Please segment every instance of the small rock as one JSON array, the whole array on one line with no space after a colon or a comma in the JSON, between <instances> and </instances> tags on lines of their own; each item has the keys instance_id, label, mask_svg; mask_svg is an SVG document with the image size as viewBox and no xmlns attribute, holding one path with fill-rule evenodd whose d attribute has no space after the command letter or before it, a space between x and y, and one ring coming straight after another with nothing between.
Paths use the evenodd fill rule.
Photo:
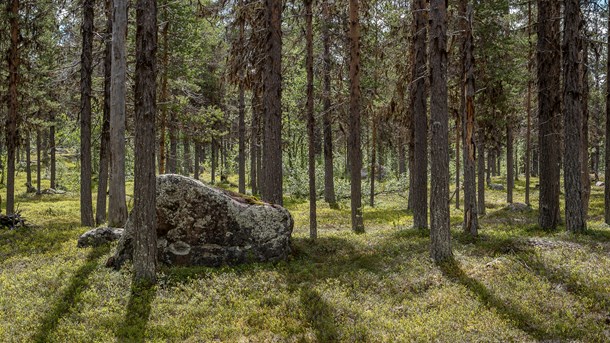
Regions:
<instances>
[{"instance_id":1,"label":"small rock","mask_svg":"<svg viewBox=\"0 0 610 343\"><path fill-rule=\"evenodd\" d=\"M504 186L501 184L493 184L493 183L489 185L489 188L493 190L502 191L504 190Z\"/></svg>"},{"instance_id":2,"label":"small rock","mask_svg":"<svg viewBox=\"0 0 610 343\"><path fill-rule=\"evenodd\" d=\"M120 239L123 234L124 230L121 228L116 228L103 227L90 230L81 235L78 240L77 247L81 248L88 247L97 247Z\"/></svg>"},{"instance_id":3,"label":"small rock","mask_svg":"<svg viewBox=\"0 0 610 343\"><path fill-rule=\"evenodd\" d=\"M601 181L599 181L595 183L596 188L597 187L601 187L605 186L605 183Z\"/></svg>"},{"instance_id":4,"label":"small rock","mask_svg":"<svg viewBox=\"0 0 610 343\"><path fill-rule=\"evenodd\" d=\"M527 212L531 210L531 208L527 205L523 203L512 203L507 206L507 209L514 212Z\"/></svg>"}]
</instances>

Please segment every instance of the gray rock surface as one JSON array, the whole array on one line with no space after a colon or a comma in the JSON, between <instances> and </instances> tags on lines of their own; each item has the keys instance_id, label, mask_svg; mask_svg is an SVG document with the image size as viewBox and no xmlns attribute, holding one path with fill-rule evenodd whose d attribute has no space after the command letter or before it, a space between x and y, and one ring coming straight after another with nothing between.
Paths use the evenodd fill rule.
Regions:
<instances>
[{"instance_id":1,"label":"gray rock surface","mask_svg":"<svg viewBox=\"0 0 610 343\"><path fill-rule=\"evenodd\" d=\"M117 228L101 227L99 228L91 229L80 236L77 243L77 247L83 248L86 247L97 247L120 239L123 234L124 230L121 228Z\"/></svg>"},{"instance_id":2,"label":"gray rock surface","mask_svg":"<svg viewBox=\"0 0 610 343\"><path fill-rule=\"evenodd\" d=\"M497 190L500 191L504 190L504 185L500 184L495 184L491 183L493 184L489 184L489 188L493 190Z\"/></svg>"},{"instance_id":3,"label":"gray rock surface","mask_svg":"<svg viewBox=\"0 0 610 343\"><path fill-rule=\"evenodd\" d=\"M290 240L294 222L289 212L281 206L267 204L233 193L208 186L199 181L179 175L168 174L157 177L157 187L156 191L158 260L166 264L182 266L211 266L230 265L251 262L273 261L285 258L290 253ZM127 260L132 259L132 247L133 228L131 218L127 221L125 233L119 242L115 255L110 258L106 264L118 269Z\"/></svg>"}]
</instances>

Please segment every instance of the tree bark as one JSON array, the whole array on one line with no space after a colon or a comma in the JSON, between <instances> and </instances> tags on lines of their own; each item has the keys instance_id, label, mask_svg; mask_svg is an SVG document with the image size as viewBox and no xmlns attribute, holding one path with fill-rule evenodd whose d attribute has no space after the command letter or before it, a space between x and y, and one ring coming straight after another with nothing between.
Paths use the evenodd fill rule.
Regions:
<instances>
[{"instance_id":1,"label":"tree bark","mask_svg":"<svg viewBox=\"0 0 610 343\"><path fill-rule=\"evenodd\" d=\"M606 115L605 138L605 153L604 180L605 184L604 191L604 218L606 224L610 225L610 82L606 82ZM608 35L607 42L607 62L606 79L610 81L610 35ZM610 10L608 16L608 32L610 32Z\"/></svg>"},{"instance_id":2,"label":"tree bark","mask_svg":"<svg viewBox=\"0 0 610 343\"><path fill-rule=\"evenodd\" d=\"M49 139L50 161L50 188L53 189L57 188L56 181L56 153L55 130L55 116L54 112L51 112L49 121L50 120L51 124L49 130Z\"/></svg>"},{"instance_id":3,"label":"tree bark","mask_svg":"<svg viewBox=\"0 0 610 343\"><path fill-rule=\"evenodd\" d=\"M316 193L315 170L315 159L316 155L315 146L316 140L314 110L314 96L313 46L313 27L312 0L305 0L306 34L306 62L307 82L306 93L307 97L306 104L307 119L308 141L308 165L309 187L310 216L309 220L310 226L310 239L315 240L317 237L317 227L316 204L317 197Z\"/></svg>"},{"instance_id":4,"label":"tree bark","mask_svg":"<svg viewBox=\"0 0 610 343\"><path fill-rule=\"evenodd\" d=\"M427 66L426 62L427 22L427 2L424 0L416 0L412 3L413 9L413 35L414 57L412 67L412 82L410 96L410 103L413 120L413 169L411 174L412 178L410 199L412 199L413 220L415 228L428 228L428 201L427 203L428 181L427 171L428 163L427 142L428 138L427 115L427 87L426 82Z\"/></svg>"},{"instance_id":5,"label":"tree bark","mask_svg":"<svg viewBox=\"0 0 610 343\"><path fill-rule=\"evenodd\" d=\"M7 167L7 186L6 215L14 214L15 172L15 157L18 144L18 140L19 134L18 130L19 126L19 94L18 90L19 78L20 55L19 51L20 37L19 12L20 4L19 0L11 0L6 2L7 8L7 13L10 29L10 45L8 53L8 114L6 118L6 125Z\"/></svg>"},{"instance_id":6,"label":"tree bark","mask_svg":"<svg viewBox=\"0 0 610 343\"><path fill-rule=\"evenodd\" d=\"M185 130L183 137L183 175L188 176L190 176L190 174L192 170L191 147L190 140L189 136Z\"/></svg>"},{"instance_id":7,"label":"tree bark","mask_svg":"<svg viewBox=\"0 0 610 343\"><path fill-rule=\"evenodd\" d=\"M324 156L324 181L325 185L324 190L325 200L331 208L338 209L335 192L334 177L333 146L333 141L331 117L331 66L330 43L330 30L329 28L331 19L330 17L329 0L324 0L323 5L323 14L324 20L322 26L323 56L323 116Z\"/></svg>"},{"instance_id":8,"label":"tree bark","mask_svg":"<svg viewBox=\"0 0 610 343\"><path fill-rule=\"evenodd\" d=\"M156 0L138 0L136 12L136 63L135 106L136 124L138 128L135 133L134 211L134 253L133 257L134 273L134 281L141 282L154 283L156 279L157 240L156 235L156 204L155 147L156 91L156 61L157 39L157 22L156 17L157 7Z\"/></svg>"},{"instance_id":9,"label":"tree bark","mask_svg":"<svg viewBox=\"0 0 610 343\"><path fill-rule=\"evenodd\" d=\"M168 93L168 80L169 58L169 43L168 39L170 22L168 16L167 5L164 6L162 11L165 22L162 29L162 48L163 50L161 63L162 63L160 106L161 111L159 127L160 128L159 149L159 174L165 174L167 162L166 153L166 138L167 116L167 111L169 98ZM176 124L173 121L171 125Z\"/></svg>"},{"instance_id":10,"label":"tree bark","mask_svg":"<svg viewBox=\"0 0 610 343\"><path fill-rule=\"evenodd\" d=\"M371 123L372 129L371 127L372 135L371 153L370 176L370 192L369 205L374 208L375 200L375 185L377 157L378 137L378 130L375 115L375 113L371 113Z\"/></svg>"},{"instance_id":11,"label":"tree bark","mask_svg":"<svg viewBox=\"0 0 610 343\"><path fill-rule=\"evenodd\" d=\"M560 122L561 114L560 91L560 75L561 71L560 56L560 2L553 0L538 0L538 33L537 56L539 132L539 150L544 153L539 154L540 185L539 208L539 226L544 229L556 229L559 221L560 156Z\"/></svg>"},{"instance_id":12,"label":"tree bark","mask_svg":"<svg viewBox=\"0 0 610 343\"><path fill-rule=\"evenodd\" d=\"M463 59L463 103L464 103L462 116L463 120L463 132L464 186L464 216L463 227L464 231L472 236L477 236L478 232L478 223L476 189L476 158L475 113L474 103L475 93L475 82L474 69L475 65L474 54L474 47L472 30L473 20L473 10L466 0L462 0L460 3L464 19L462 19L464 36L462 57Z\"/></svg>"},{"instance_id":13,"label":"tree bark","mask_svg":"<svg viewBox=\"0 0 610 343\"><path fill-rule=\"evenodd\" d=\"M41 138L41 134L40 129L37 129L36 133L36 137L37 163L37 181L36 192L37 194L41 194L41 181L42 177L41 170L42 166L41 159L42 149Z\"/></svg>"},{"instance_id":14,"label":"tree bark","mask_svg":"<svg viewBox=\"0 0 610 343\"><path fill-rule=\"evenodd\" d=\"M265 0L266 16L266 27L267 33L265 45L266 51L266 60L264 72L263 104L264 108L263 117L264 126L263 139L263 156L262 172L264 181L261 186L262 199L267 202L283 205L283 195L282 184L283 180L281 128L282 120L281 97L281 85L282 81L281 68L282 34L281 30L282 0Z\"/></svg>"},{"instance_id":15,"label":"tree bark","mask_svg":"<svg viewBox=\"0 0 610 343\"><path fill-rule=\"evenodd\" d=\"M92 200L92 173L91 150L91 114L92 60L93 59L92 50L93 44L94 0L84 0L83 5L82 38L81 73L80 128L80 203L81 225L90 227L94 226L94 222Z\"/></svg>"},{"instance_id":16,"label":"tree bark","mask_svg":"<svg viewBox=\"0 0 610 343\"><path fill-rule=\"evenodd\" d=\"M126 191L125 186L125 151L126 91L126 58L125 43L127 32L127 0L113 0L112 60L111 65L112 76L111 83L110 141L111 157L108 224L112 227L123 227L127 218Z\"/></svg>"},{"instance_id":17,"label":"tree bark","mask_svg":"<svg viewBox=\"0 0 610 343\"><path fill-rule=\"evenodd\" d=\"M507 185L507 203L513 203L513 192L515 183L514 174L514 145L513 128L509 118L507 118L506 130L507 132L507 147L506 151L507 161L507 171L506 175Z\"/></svg>"},{"instance_id":18,"label":"tree bark","mask_svg":"<svg viewBox=\"0 0 610 343\"><path fill-rule=\"evenodd\" d=\"M564 160L565 212L567 230L574 233L586 231L586 222L583 199L582 169L583 165L582 147L583 143L583 115L582 92L583 88L580 64L583 63L582 48L582 21L579 0L565 0L565 10L563 52L563 62L564 90L563 94L564 104L564 135L565 139Z\"/></svg>"},{"instance_id":19,"label":"tree bark","mask_svg":"<svg viewBox=\"0 0 610 343\"><path fill-rule=\"evenodd\" d=\"M486 212L485 203L486 170L485 165L485 146L483 137L483 133L481 128L479 128L477 134L477 174L477 201L478 215L485 215Z\"/></svg>"},{"instance_id":20,"label":"tree bark","mask_svg":"<svg viewBox=\"0 0 610 343\"><path fill-rule=\"evenodd\" d=\"M591 191L591 183L589 161L589 90L590 92L588 79L589 75L588 63L589 65L588 54L588 42L583 37L584 32L581 29L581 41L583 46L582 51L582 59L579 69L582 87L581 106L582 106L581 145L581 171L582 193L583 213L584 211L585 221L588 214Z\"/></svg>"},{"instance_id":21,"label":"tree bark","mask_svg":"<svg viewBox=\"0 0 610 343\"><path fill-rule=\"evenodd\" d=\"M112 0L106 0L106 30L104 60L104 91L103 110L102 127L100 148L98 186L96 208L96 225L100 225L106 221L108 181L109 177L110 153L110 113L111 101L110 97L111 93L112 38Z\"/></svg>"},{"instance_id":22,"label":"tree bark","mask_svg":"<svg viewBox=\"0 0 610 343\"><path fill-rule=\"evenodd\" d=\"M31 161L31 134L29 129L28 128L27 133L25 139L26 161L26 186L28 189L28 193L32 186L32 182Z\"/></svg>"},{"instance_id":23,"label":"tree bark","mask_svg":"<svg viewBox=\"0 0 610 343\"><path fill-rule=\"evenodd\" d=\"M430 207L430 223L431 257L438 263L452 259L450 227L449 194L448 110L447 77L447 15L446 0L430 0L430 54L429 58L430 74L430 87L432 91L430 105L430 114L431 142L431 184Z\"/></svg>"},{"instance_id":24,"label":"tree bark","mask_svg":"<svg viewBox=\"0 0 610 343\"><path fill-rule=\"evenodd\" d=\"M253 81L256 82L252 88L252 98L251 102L252 114L251 132L250 143L250 183L253 195L259 194L260 190L259 177L260 179L259 167L260 145L260 120L261 122L260 108L261 104L260 99L259 86L257 81Z\"/></svg>"},{"instance_id":25,"label":"tree bark","mask_svg":"<svg viewBox=\"0 0 610 343\"><path fill-rule=\"evenodd\" d=\"M532 2L528 1L528 23L527 27L528 47L528 66L527 97L526 101L527 121L526 135L525 168L525 204L530 206L531 158L531 126L532 108L531 104L532 92L532 82L531 78L533 65L532 60L532 47L531 36L532 14Z\"/></svg>"}]
</instances>

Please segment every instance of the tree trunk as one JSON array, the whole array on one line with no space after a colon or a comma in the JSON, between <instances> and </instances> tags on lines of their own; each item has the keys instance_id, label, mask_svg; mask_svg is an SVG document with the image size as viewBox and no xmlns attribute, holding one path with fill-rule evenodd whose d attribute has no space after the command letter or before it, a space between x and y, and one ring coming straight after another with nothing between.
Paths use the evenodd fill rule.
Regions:
<instances>
[{"instance_id":1,"label":"tree trunk","mask_svg":"<svg viewBox=\"0 0 610 343\"><path fill-rule=\"evenodd\" d=\"M94 223L91 186L92 178L91 147L91 109L92 67L92 60L94 9L94 0L84 0L83 5L82 38L81 71L81 77L80 88L81 86L80 138L80 202L81 226L86 226L93 227Z\"/></svg>"},{"instance_id":2,"label":"tree trunk","mask_svg":"<svg viewBox=\"0 0 610 343\"><path fill-rule=\"evenodd\" d=\"M200 175L201 169L200 170L201 156L201 147L200 143L196 142L195 141L194 150L194 178L198 180L200 179ZM240 192L241 194L246 193L244 192Z\"/></svg>"},{"instance_id":3,"label":"tree trunk","mask_svg":"<svg viewBox=\"0 0 610 343\"><path fill-rule=\"evenodd\" d=\"M6 215L14 214L15 172L15 156L18 143L19 113L19 95L18 91L20 59L19 48L20 39L19 16L20 0L11 0L6 2L7 6L7 13L10 29L10 45L8 53L8 113L6 119L6 123L7 169L7 186Z\"/></svg>"},{"instance_id":4,"label":"tree trunk","mask_svg":"<svg viewBox=\"0 0 610 343\"><path fill-rule=\"evenodd\" d=\"M479 215L485 215L486 211L485 204L485 188L486 184L485 165L485 146L483 137L483 133L480 127L477 134L477 143L478 147L477 152L477 177L478 181L477 186L477 206Z\"/></svg>"},{"instance_id":5,"label":"tree trunk","mask_svg":"<svg viewBox=\"0 0 610 343\"><path fill-rule=\"evenodd\" d=\"M582 155L583 135L583 128L582 77L580 65L582 61L582 23L579 0L565 0L565 11L563 53L563 62L564 90L563 94L564 104L564 135L565 139L564 160L565 209L566 223L567 230L571 232L584 232L586 228L586 223L583 200L582 170L584 157Z\"/></svg>"},{"instance_id":6,"label":"tree trunk","mask_svg":"<svg viewBox=\"0 0 610 343\"><path fill-rule=\"evenodd\" d=\"M511 118L507 118L507 123L506 127L507 133L507 148L506 152L507 160L507 172L506 176L507 184L507 203L513 203L513 193L515 181L514 178L514 141L512 123L510 123Z\"/></svg>"},{"instance_id":7,"label":"tree trunk","mask_svg":"<svg viewBox=\"0 0 610 343\"><path fill-rule=\"evenodd\" d=\"M211 183L214 184L216 183L216 174L218 162L218 145L216 141L217 140L213 138L211 141Z\"/></svg>"},{"instance_id":8,"label":"tree trunk","mask_svg":"<svg viewBox=\"0 0 610 343\"><path fill-rule=\"evenodd\" d=\"M157 38L157 22L156 17L157 7L156 0L137 0L136 21L137 28L136 37L136 44L135 121L137 128L135 132L134 211L134 250L133 254L134 280L138 282L154 283L156 279L157 240L156 233L156 205L155 148L156 89L156 60Z\"/></svg>"},{"instance_id":9,"label":"tree trunk","mask_svg":"<svg viewBox=\"0 0 610 343\"><path fill-rule=\"evenodd\" d=\"M588 105L589 101L589 84L588 80L589 74L588 63L589 65L588 54L588 47L589 43L584 39L582 37L583 33L581 29L581 40L583 46L582 51L582 58L579 69L582 87L581 105L582 109L581 138L581 171L582 193L583 213L584 211L585 221L588 214L591 191L591 184L589 164L589 109Z\"/></svg>"},{"instance_id":10,"label":"tree trunk","mask_svg":"<svg viewBox=\"0 0 610 343\"><path fill-rule=\"evenodd\" d=\"M463 89L463 133L464 185L464 216L463 227L464 231L472 236L477 236L478 232L478 223L476 189L476 158L475 113L474 103L475 93L475 87L474 68L475 66L472 28L473 22L473 10L466 0L460 1L461 11L465 20L462 20L464 34L462 55L464 80Z\"/></svg>"},{"instance_id":11,"label":"tree trunk","mask_svg":"<svg viewBox=\"0 0 610 343\"><path fill-rule=\"evenodd\" d=\"M310 216L309 220L310 226L310 239L315 240L317 237L317 230L316 203L317 197L316 193L315 170L315 159L316 155L315 146L315 130L316 128L314 114L314 95L313 47L312 0L305 0L306 30L306 58L307 88L306 93L307 97L306 104L308 137L308 165L309 187Z\"/></svg>"},{"instance_id":12,"label":"tree trunk","mask_svg":"<svg viewBox=\"0 0 610 343\"><path fill-rule=\"evenodd\" d=\"M52 111L50 115L50 119L51 124L49 130L49 139L50 161L50 188L53 189L57 188L56 181L56 163L55 128L55 115Z\"/></svg>"},{"instance_id":13,"label":"tree trunk","mask_svg":"<svg viewBox=\"0 0 610 343\"><path fill-rule=\"evenodd\" d=\"M560 2L553 0L538 0L538 45L537 49L538 83L539 143L540 156L539 154L540 184L539 215L539 226L544 229L556 229L559 219L560 156L560 122L561 114L560 91L560 78L561 68L559 51L560 47L559 39L560 35Z\"/></svg>"},{"instance_id":14,"label":"tree trunk","mask_svg":"<svg viewBox=\"0 0 610 343\"><path fill-rule=\"evenodd\" d=\"M190 176L191 170L192 172L192 163L191 154L190 139L186 131L185 131L183 135L183 175L188 176Z\"/></svg>"},{"instance_id":15,"label":"tree trunk","mask_svg":"<svg viewBox=\"0 0 610 343\"><path fill-rule=\"evenodd\" d=\"M238 189L239 193L246 194L246 145L245 130L246 132L245 123L245 92L243 82L243 70L242 72L242 77L240 80L238 94L239 92L238 99L239 112L238 125Z\"/></svg>"},{"instance_id":16,"label":"tree trunk","mask_svg":"<svg viewBox=\"0 0 610 343\"><path fill-rule=\"evenodd\" d=\"M531 32L532 18L531 0L528 4L528 23L527 27L528 47L528 76L526 108L527 114L526 142L525 161L525 204L530 206L530 195L531 161L531 119L532 115L531 111L532 83L531 77L532 73L532 53Z\"/></svg>"},{"instance_id":17,"label":"tree trunk","mask_svg":"<svg viewBox=\"0 0 610 343\"><path fill-rule=\"evenodd\" d=\"M377 125L374 112L371 114L372 138L371 150L370 178L370 194L369 205L374 208L375 199L375 182L376 174L377 154L378 138Z\"/></svg>"},{"instance_id":18,"label":"tree trunk","mask_svg":"<svg viewBox=\"0 0 610 343\"><path fill-rule=\"evenodd\" d=\"M427 2L424 0L416 0L412 3L414 16L413 23L413 36L414 56L412 68L412 82L410 98L411 113L413 117L413 169L411 174L412 178L410 199L412 199L413 220L415 228L428 228L428 219L427 186L428 182L427 169L428 163L427 146L428 134L427 119L427 89L426 82L427 66L426 62L427 22Z\"/></svg>"},{"instance_id":19,"label":"tree trunk","mask_svg":"<svg viewBox=\"0 0 610 343\"><path fill-rule=\"evenodd\" d=\"M99 169L98 186L96 208L96 225L100 225L106 221L107 203L107 195L109 174L110 154L110 116L111 98L110 100L111 86L112 42L112 0L106 0L106 30L104 60L104 89L103 112L99 162Z\"/></svg>"},{"instance_id":20,"label":"tree trunk","mask_svg":"<svg viewBox=\"0 0 610 343\"><path fill-rule=\"evenodd\" d=\"M431 98L430 107L431 147L431 184L430 207L430 224L431 256L436 263L452 259L450 227L449 194L448 110L447 77L447 15L446 0L430 0L430 48L429 57Z\"/></svg>"},{"instance_id":21,"label":"tree trunk","mask_svg":"<svg viewBox=\"0 0 610 343\"><path fill-rule=\"evenodd\" d=\"M41 181L42 177L41 170L42 166L41 159L42 149L41 138L41 134L40 129L37 129L36 135L36 139L37 161L37 179L36 194L41 194Z\"/></svg>"},{"instance_id":22,"label":"tree trunk","mask_svg":"<svg viewBox=\"0 0 610 343\"><path fill-rule=\"evenodd\" d=\"M30 131L28 128L27 133L25 140L26 160L26 186L28 190L27 189L28 193L32 187L32 182L31 161L31 136Z\"/></svg>"},{"instance_id":23,"label":"tree trunk","mask_svg":"<svg viewBox=\"0 0 610 343\"><path fill-rule=\"evenodd\" d=\"M283 179L282 164L282 152L281 129L282 118L281 99L281 61L282 39L281 34L282 0L265 0L266 16L266 28L267 32L265 45L266 49L266 61L264 71L263 103L264 107L263 117L264 127L263 138L262 171L264 181L261 186L262 199L267 202L283 205L283 196L282 183Z\"/></svg>"},{"instance_id":24,"label":"tree trunk","mask_svg":"<svg viewBox=\"0 0 610 343\"><path fill-rule=\"evenodd\" d=\"M168 16L167 5L163 7L162 11L165 22L162 29L162 61L161 59L162 67L161 82L160 107L161 111L159 127L160 128L159 149L159 174L165 174L167 161L166 160L166 138L167 116L167 111L169 98L168 93L168 80L169 58L169 45L168 38L170 21ZM173 121L171 125L176 124Z\"/></svg>"},{"instance_id":25,"label":"tree trunk","mask_svg":"<svg viewBox=\"0 0 610 343\"><path fill-rule=\"evenodd\" d=\"M113 15L112 48L112 59L111 68L112 72L111 91L110 134L111 164L109 194L109 203L108 224L112 227L123 227L127 218L127 212L125 182L125 132L126 110L126 58L125 43L127 32L127 0L113 0L114 11Z\"/></svg>"},{"instance_id":26,"label":"tree trunk","mask_svg":"<svg viewBox=\"0 0 610 343\"><path fill-rule=\"evenodd\" d=\"M604 189L604 218L606 224L610 225L610 82L606 82L606 115L605 138L605 153L604 180L605 184ZM607 42L607 61L606 80L610 80L610 35L608 35ZM608 32L610 32L610 10L608 16Z\"/></svg>"},{"instance_id":27,"label":"tree trunk","mask_svg":"<svg viewBox=\"0 0 610 343\"><path fill-rule=\"evenodd\" d=\"M252 190L252 194L255 195L259 194L259 183L258 181L260 176L258 172L259 171L258 164L260 152L260 147L259 145L260 141L259 137L260 119L260 109L259 111L260 103L259 87L256 83L252 88L252 98L251 102L252 114L251 132L250 143L250 185Z\"/></svg>"},{"instance_id":28,"label":"tree trunk","mask_svg":"<svg viewBox=\"0 0 610 343\"><path fill-rule=\"evenodd\" d=\"M361 108L360 73L360 33L359 10L359 0L349 0L349 25L350 61L349 67L350 89L349 117L348 121L349 125L349 133L347 142L348 146L347 154L350 166L351 200L351 213L352 231L359 233L364 232L364 226L362 213L361 190L361 173L362 165L360 112Z\"/></svg>"},{"instance_id":29,"label":"tree trunk","mask_svg":"<svg viewBox=\"0 0 610 343\"><path fill-rule=\"evenodd\" d=\"M331 208L338 209L335 192L334 177L333 146L332 126L331 119L331 66L330 43L330 32L329 28L331 19L330 17L329 0L324 0L323 5L323 14L324 20L322 26L323 56L323 124L324 146L324 166L325 200Z\"/></svg>"}]
</instances>

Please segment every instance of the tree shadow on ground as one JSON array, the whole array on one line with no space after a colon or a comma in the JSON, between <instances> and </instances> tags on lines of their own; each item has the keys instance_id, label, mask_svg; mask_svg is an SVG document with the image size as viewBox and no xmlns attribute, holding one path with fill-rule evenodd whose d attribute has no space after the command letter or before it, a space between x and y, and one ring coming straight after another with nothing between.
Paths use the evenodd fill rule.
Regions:
<instances>
[{"instance_id":1,"label":"tree shadow on ground","mask_svg":"<svg viewBox=\"0 0 610 343\"><path fill-rule=\"evenodd\" d=\"M17 230L0 230L0 261L5 261L14 256L30 256L36 254L42 254L59 249L66 242L76 238L76 231L72 230L48 229L41 229L32 227Z\"/></svg>"},{"instance_id":2,"label":"tree shadow on ground","mask_svg":"<svg viewBox=\"0 0 610 343\"><path fill-rule=\"evenodd\" d=\"M439 266L444 275L448 278L462 285L476 295L485 306L496 311L501 316L514 323L516 327L525 332L537 340L551 340L557 338L554 334L548 332L532 321L532 318L522 309L518 306L511 303L500 298L490 291L487 287L477 280L467 275L461 268L457 262L451 261Z\"/></svg>"},{"instance_id":3,"label":"tree shadow on ground","mask_svg":"<svg viewBox=\"0 0 610 343\"><path fill-rule=\"evenodd\" d=\"M312 327L315 332L316 338L318 342L337 342L339 338L338 328L334 316L334 311L331 305L325 300L321 296L318 291L317 291L310 286L301 288L300 297L300 301L304 309L306 320Z\"/></svg>"},{"instance_id":4,"label":"tree shadow on ground","mask_svg":"<svg viewBox=\"0 0 610 343\"><path fill-rule=\"evenodd\" d=\"M58 299L51 310L42 320L39 329L34 335L32 339L36 342L48 342L49 338L57 328L59 321L65 316L72 312L74 308L79 301L82 293L89 285L89 277L95 270L98 265L98 259L110 251L108 244L100 247L94 248L90 251L86 258L85 262L73 275L69 281L68 287Z\"/></svg>"},{"instance_id":5,"label":"tree shadow on ground","mask_svg":"<svg viewBox=\"0 0 610 343\"><path fill-rule=\"evenodd\" d=\"M126 314L118 329L116 337L118 342L125 342L134 343L145 342L146 340L145 334L152 307L152 303L156 296L156 286L149 284L132 284L132 286Z\"/></svg>"}]
</instances>

